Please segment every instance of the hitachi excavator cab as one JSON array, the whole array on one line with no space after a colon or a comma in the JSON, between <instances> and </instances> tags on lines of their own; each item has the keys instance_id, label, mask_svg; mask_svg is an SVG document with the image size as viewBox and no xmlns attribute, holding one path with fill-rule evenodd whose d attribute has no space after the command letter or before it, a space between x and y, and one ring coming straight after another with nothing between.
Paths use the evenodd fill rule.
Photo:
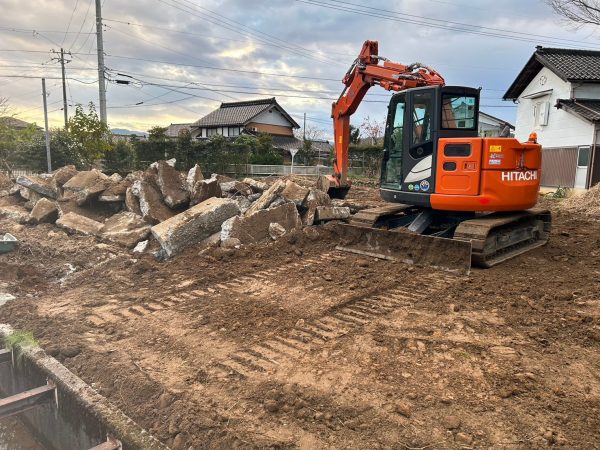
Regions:
<instances>
[{"instance_id":1,"label":"hitachi excavator cab","mask_svg":"<svg viewBox=\"0 0 600 450\"><path fill-rule=\"evenodd\" d=\"M430 196L436 189L436 170L438 142L440 138L476 138L478 134L479 89L455 86L435 86L411 89L394 95L389 105L384 142L384 154L381 175L381 193L383 200L427 207L431 206ZM469 151L458 147L453 152L465 154Z\"/></svg>"}]
</instances>

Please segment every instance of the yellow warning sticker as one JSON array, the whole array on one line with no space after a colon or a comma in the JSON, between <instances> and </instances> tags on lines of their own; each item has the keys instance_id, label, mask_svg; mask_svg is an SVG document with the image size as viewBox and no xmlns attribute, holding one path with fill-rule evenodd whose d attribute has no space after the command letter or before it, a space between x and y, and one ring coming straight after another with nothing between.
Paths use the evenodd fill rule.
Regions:
<instances>
[{"instance_id":1,"label":"yellow warning sticker","mask_svg":"<svg viewBox=\"0 0 600 450\"><path fill-rule=\"evenodd\" d=\"M500 145L490 145L489 151L492 153L498 153L502 152L502 146Z\"/></svg>"}]
</instances>

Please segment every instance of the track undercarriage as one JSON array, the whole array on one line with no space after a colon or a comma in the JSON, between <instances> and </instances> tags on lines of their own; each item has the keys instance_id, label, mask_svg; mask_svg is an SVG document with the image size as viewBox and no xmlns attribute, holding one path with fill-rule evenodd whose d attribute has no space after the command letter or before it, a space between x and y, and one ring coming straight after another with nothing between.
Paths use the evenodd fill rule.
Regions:
<instances>
[{"instance_id":1,"label":"track undercarriage","mask_svg":"<svg viewBox=\"0 0 600 450\"><path fill-rule=\"evenodd\" d=\"M430 266L461 273L468 273L471 266L488 268L543 245L548 242L551 225L551 216L549 210L539 209L508 213L463 213L439 211L400 204L391 204L382 207L364 210L354 215L349 225L339 226L340 242L339 249L370 256Z\"/></svg>"}]
</instances>

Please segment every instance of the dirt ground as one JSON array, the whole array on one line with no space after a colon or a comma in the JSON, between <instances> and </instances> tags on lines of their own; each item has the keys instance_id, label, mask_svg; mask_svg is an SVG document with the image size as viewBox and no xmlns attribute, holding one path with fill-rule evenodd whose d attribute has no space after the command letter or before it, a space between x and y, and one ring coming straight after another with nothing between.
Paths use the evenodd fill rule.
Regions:
<instances>
[{"instance_id":1,"label":"dirt ground","mask_svg":"<svg viewBox=\"0 0 600 450\"><path fill-rule=\"evenodd\" d=\"M0 232L11 232L23 240L18 250L0 257L0 290L18 297L0 308L0 322L33 332L44 348L164 442L176 449L286 448L317 449L529 449L554 447L600 449L600 221L553 207L553 229L550 244L494 268L461 276L338 252L329 226L290 235L278 242L237 250L221 250L202 255L195 248L164 263L88 237L68 236L53 225L25 226L0 219ZM350 193L356 198L377 202L376 189L356 186Z\"/></svg>"}]
</instances>

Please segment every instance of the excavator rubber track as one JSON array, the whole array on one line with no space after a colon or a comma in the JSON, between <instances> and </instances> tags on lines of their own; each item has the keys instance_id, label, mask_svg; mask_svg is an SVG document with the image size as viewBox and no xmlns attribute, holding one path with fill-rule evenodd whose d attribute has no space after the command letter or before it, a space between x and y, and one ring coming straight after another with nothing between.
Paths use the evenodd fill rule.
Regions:
<instances>
[{"instance_id":1,"label":"excavator rubber track","mask_svg":"<svg viewBox=\"0 0 600 450\"><path fill-rule=\"evenodd\" d=\"M398 204L392 204L365 210L356 214L348 225L339 225L338 230L340 244L337 249L373 257L433 267L438 269L465 274L469 273L471 266L488 268L548 243L551 226L551 215L548 210L538 209L509 213L493 213L460 221L451 238L432 235L414 233L403 227L386 229L384 224L391 219L414 215L419 209L408 205Z\"/></svg>"},{"instance_id":2,"label":"excavator rubber track","mask_svg":"<svg viewBox=\"0 0 600 450\"><path fill-rule=\"evenodd\" d=\"M472 248L471 262L475 266L489 268L538 247L545 245L549 238L551 227L551 215L549 211L544 209L532 209L515 213L495 213L482 217L463 221L457 227L454 234L454 239L471 242Z\"/></svg>"}]
</instances>

